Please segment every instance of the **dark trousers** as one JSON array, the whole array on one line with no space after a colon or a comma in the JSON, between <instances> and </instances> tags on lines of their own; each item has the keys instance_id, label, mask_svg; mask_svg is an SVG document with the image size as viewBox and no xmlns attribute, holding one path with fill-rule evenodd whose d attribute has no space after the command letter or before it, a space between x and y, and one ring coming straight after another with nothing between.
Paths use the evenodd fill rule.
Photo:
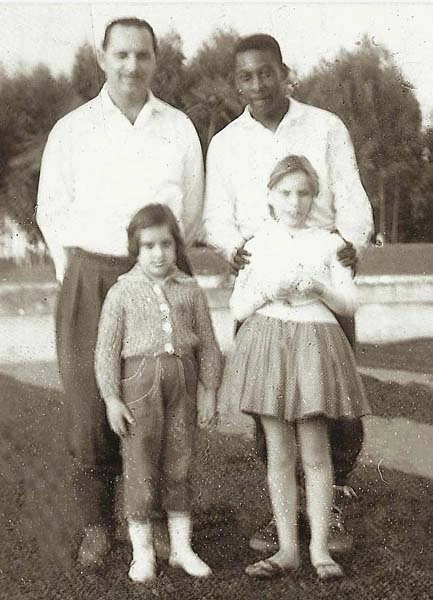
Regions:
<instances>
[{"instance_id":1,"label":"dark trousers","mask_svg":"<svg viewBox=\"0 0 433 600\"><path fill-rule=\"evenodd\" d=\"M331 420L329 425L330 429L329 433L334 472L335 485L345 485L348 476L354 467L357 458L361 450L364 436L362 420L358 419L347 419ZM267 457L267 453L265 435L261 423L260 418L255 418L256 430L255 439L257 452L262 461L266 463ZM355 348L355 327L353 318L348 318L335 315L339 323L347 337L353 349Z\"/></svg>"},{"instance_id":2,"label":"dark trousers","mask_svg":"<svg viewBox=\"0 0 433 600\"><path fill-rule=\"evenodd\" d=\"M129 427L129 434L122 438L125 512L128 520L145 521L157 516L162 506L166 511L189 512L191 505L190 471L196 422L197 365L194 355L185 355L180 358L174 355L164 354L157 357L137 357L126 359L124 367L124 378L122 382L122 397L134 416L135 425Z\"/></svg>"},{"instance_id":3,"label":"dark trousers","mask_svg":"<svg viewBox=\"0 0 433 600\"><path fill-rule=\"evenodd\" d=\"M73 480L75 496L85 526L99 524L110 525L113 513L115 477L120 473L121 467L118 437L109 429L104 403L100 396L94 374L94 356L100 312L106 293L120 275L132 268L132 262L128 259L88 253L80 249L70 249L68 266L58 300L56 324L57 348L59 367L65 392L65 437L68 449L74 459Z\"/></svg>"}]
</instances>

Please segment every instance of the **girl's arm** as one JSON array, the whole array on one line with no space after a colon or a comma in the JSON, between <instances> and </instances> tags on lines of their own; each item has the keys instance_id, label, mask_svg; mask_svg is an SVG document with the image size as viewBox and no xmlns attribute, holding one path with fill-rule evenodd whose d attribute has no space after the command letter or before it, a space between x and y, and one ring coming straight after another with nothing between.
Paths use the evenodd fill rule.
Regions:
<instances>
[{"instance_id":1,"label":"girl's arm","mask_svg":"<svg viewBox=\"0 0 433 600\"><path fill-rule=\"evenodd\" d=\"M349 267L344 267L335 255L331 261L330 268L331 280L330 284L326 284L320 283L318 291L320 295L320 299L335 313L345 316L353 316L357 308L357 291L353 280L352 271Z\"/></svg>"},{"instance_id":2,"label":"girl's arm","mask_svg":"<svg viewBox=\"0 0 433 600\"><path fill-rule=\"evenodd\" d=\"M235 320L242 321L253 314L260 308L273 299L269 285L259 277L253 261L250 264L240 271L236 279L229 305Z\"/></svg>"},{"instance_id":3,"label":"girl's arm","mask_svg":"<svg viewBox=\"0 0 433 600\"><path fill-rule=\"evenodd\" d=\"M203 292L197 284L194 290L193 300L194 320L194 331L199 340L199 345L197 349L197 355L200 381L207 390L217 390L220 384L222 373L222 355L215 336L208 306L207 301Z\"/></svg>"},{"instance_id":4,"label":"girl's arm","mask_svg":"<svg viewBox=\"0 0 433 600\"><path fill-rule=\"evenodd\" d=\"M121 301L121 295L115 286L109 290L102 307L99 323L97 341L95 353L95 370L96 378L101 395L104 400L114 398L120 399L121 357L122 343L124 332L124 320L123 309Z\"/></svg>"}]
</instances>

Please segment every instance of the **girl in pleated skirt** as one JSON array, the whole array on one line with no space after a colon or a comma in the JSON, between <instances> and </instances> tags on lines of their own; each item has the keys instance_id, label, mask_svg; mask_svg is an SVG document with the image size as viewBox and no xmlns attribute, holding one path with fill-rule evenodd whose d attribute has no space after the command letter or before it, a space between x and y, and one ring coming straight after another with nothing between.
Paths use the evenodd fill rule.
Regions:
<instances>
[{"instance_id":1,"label":"girl in pleated skirt","mask_svg":"<svg viewBox=\"0 0 433 600\"><path fill-rule=\"evenodd\" d=\"M346 243L339 235L308 226L308 215L319 190L318 175L306 157L291 155L278 162L268 183L270 216L268 222L244 247L250 254L250 263L238 274L230 304L235 319L243 322L227 362L220 391L220 403L259 418L265 432L268 456L268 484L279 540L279 551L271 557L248 566L245 572L254 577L271 577L299 567L299 547L297 527L297 497L296 460L299 452L305 478L307 511L311 529L310 558L319 579L343 576L342 568L330 556L328 548L328 525L333 493L333 474L328 431L329 419L357 418L370 412L362 382L357 371L354 354L334 314L353 315L356 308L356 290L350 268L344 267L337 258L337 252Z\"/></svg>"}]
</instances>

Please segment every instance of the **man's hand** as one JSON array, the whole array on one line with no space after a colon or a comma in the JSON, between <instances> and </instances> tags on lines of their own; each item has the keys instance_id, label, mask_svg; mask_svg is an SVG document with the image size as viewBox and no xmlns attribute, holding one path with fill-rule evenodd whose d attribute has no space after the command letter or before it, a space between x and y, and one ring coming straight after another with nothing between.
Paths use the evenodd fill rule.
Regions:
<instances>
[{"instance_id":1,"label":"man's hand","mask_svg":"<svg viewBox=\"0 0 433 600\"><path fill-rule=\"evenodd\" d=\"M198 401L197 406L198 418L198 422L201 427L208 427L212 422L216 416L217 394L217 390L207 390L200 386L198 392Z\"/></svg>"},{"instance_id":2,"label":"man's hand","mask_svg":"<svg viewBox=\"0 0 433 600\"><path fill-rule=\"evenodd\" d=\"M352 243L345 241L346 245L337 252L337 257L338 259L344 267L351 267L355 272L358 261L356 251Z\"/></svg>"},{"instance_id":3,"label":"man's hand","mask_svg":"<svg viewBox=\"0 0 433 600\"><path fill-rule=\"evenodd\" d=\"M232 268L235 274L236 274L248 264L249 264L249 257L252 255L242 246L236 250L236 252L233 257Z\"/></svg>"},{"instance_id":4,"label":"man's hand","mask_svg":"<svg viewBox=\"0 0 433 600\"><path fill-rule=\"evenodd\" d=\"M114 396L105 399L107 414L107 418L111 429L119 436L126 436L129 432L129 425L135 425L135 421L131 412L124 402L123 402L118 398Z\"/></svg>"}]
</instances>

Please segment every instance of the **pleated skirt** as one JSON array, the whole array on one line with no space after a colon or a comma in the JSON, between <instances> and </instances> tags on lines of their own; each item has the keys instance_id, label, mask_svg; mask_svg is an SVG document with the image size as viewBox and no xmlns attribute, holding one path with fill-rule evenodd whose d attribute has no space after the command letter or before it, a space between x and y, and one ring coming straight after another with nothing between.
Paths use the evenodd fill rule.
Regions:
<instances>
[{"instance_id":1,"label":"pleated skirt","mask_svg":"<svg viewBox=\"0 0 433 600\"><path fill-rule=\"evenodd\" d=\"M255 314L245 321L237 334L233 349L227 360L219 395L219 405L254 415L266 415L290 422L320 415L333 419L359 417L371 412L362 381L357 371L354 353L347 339L338 323L330 323L282 321L278 319Z\"/></svg>"}]
</instances>

